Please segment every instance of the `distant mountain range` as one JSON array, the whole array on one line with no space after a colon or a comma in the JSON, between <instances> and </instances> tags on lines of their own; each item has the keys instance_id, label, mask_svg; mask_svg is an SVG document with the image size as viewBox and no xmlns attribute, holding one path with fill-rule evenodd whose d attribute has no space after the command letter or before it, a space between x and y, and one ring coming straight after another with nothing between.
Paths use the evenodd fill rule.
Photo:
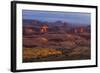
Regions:
<instances>
[{"instance_id":1,"label":"distant mountain range","mask_svg":"<svg viewBox=\"0 0 100 73\"><path fill-rule=\"evenodd\" d=\"M62 30L66 32L71 30L83 28L86 30L90 31L90 24L83 24L85 25L81 24L73 24L66 22L59 21L51 22L46 22L45 20L45 22L37 20L32 20L24 19L23 22L23 27L25 28L29 28L27 27L31 28L30 27L38 31L39 31L40 27L40 26L45 24L48 25L49 29L49 31L58 31L58 30L62 31Z\"/></svg>"},{"instance_id":2,"label":"distant mountain range","mask_svg":"<svg viewBox=\"0 0 100 73\"><path fill-rule=\"evenodd\" d=\"M78 23L80 24L72 23L64 22L59 20L54 22L50 22L44 21L35 20L23 19L23 25L27 25L28 23L28 25L35 24L33 25L37 24L36 25L44 24L48 24L50 26L60 26L64 25L73 26L86 26L91 24L82 24Z\"/></svg>"}]
</instances>

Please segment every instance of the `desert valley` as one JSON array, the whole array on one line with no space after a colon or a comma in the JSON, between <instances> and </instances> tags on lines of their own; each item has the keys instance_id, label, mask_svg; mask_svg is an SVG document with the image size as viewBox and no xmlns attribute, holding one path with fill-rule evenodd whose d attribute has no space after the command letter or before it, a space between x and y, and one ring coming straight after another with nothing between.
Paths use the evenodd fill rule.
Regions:
<instances>
[{"instance_id":1,"label":"desert valley","mask_svg":"<svg viewBox=\"0 0 100 73\"><path fill-rule=\"evenodd\" d=\"M46 61L44 62L49 61L56 61L73 60L81 60L90 59L91 57L91 31L90 27L91 28L90 24L82 25L84 24L77 24L59 21L51 22L45 22L37 20L23 20L23 62L39 62Z\"/></svg>"}]
</instances>

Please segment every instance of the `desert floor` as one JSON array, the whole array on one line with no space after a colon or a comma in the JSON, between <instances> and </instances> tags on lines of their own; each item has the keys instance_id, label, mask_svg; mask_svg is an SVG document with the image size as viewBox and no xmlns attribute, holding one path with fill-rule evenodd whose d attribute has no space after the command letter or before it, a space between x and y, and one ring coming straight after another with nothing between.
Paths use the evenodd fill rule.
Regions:
<instances>
[{"instance_id":1,"label":"desert floor","mask_svg":"<svg viewBox=\"0 0 100 73\"><path fill-rule=\"evenodd\" d=\"M46 33L35 33L31 35L29 35L23 36L23 62L35 62L50 61L56 61L71 60L82 60L89 59L91 58L91 54L90 39L90 33L79 33L75 34L71 33L57 33L50 32Z\"/></svg>"}]
</instances>

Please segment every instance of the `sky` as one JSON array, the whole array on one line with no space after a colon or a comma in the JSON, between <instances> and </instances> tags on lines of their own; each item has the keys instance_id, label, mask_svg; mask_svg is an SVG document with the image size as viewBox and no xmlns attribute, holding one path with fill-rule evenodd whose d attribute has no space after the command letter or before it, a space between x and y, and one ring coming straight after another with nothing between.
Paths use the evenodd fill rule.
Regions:
<instances>
[{"instance_id":1,"label":"sky","mask_svg":"<svg viewBox=\"0 0 100 73\"><path fill-rule=\"evenodd\" d=\"M26 19L37 20L51 22L61 21L64 22L74 23L78 24L76 23L81 24L90 24L91 23L90 19L91 21L91 14L89 13L84 13L80 12L82 13L76 12L63 12L49 11L44 11L30 10L23 10L22 13L22 19Z\"/></svg>"}]
</instances>

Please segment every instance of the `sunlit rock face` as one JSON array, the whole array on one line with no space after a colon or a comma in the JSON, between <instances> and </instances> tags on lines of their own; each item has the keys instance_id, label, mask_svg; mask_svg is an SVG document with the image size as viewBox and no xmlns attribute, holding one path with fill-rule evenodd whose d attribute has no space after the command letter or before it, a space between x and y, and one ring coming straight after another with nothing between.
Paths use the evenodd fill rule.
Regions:
<instances>
[{"instance_id":1,"label":"sunlit rock face","mask_svg":"<svg viewBox=\"0 0 100 73\"><path fill-rule=\"evenodd\" d=\"M49 56L56 55L57 56L58 55L62 55L62 51L57 50L49 48L24 48L23 55L23 59L26 60L38 58L45 58Z\"/></svg>"},{"instance_id":2,"label":"sunlit rock face","mask_svg":"<svg viewBox=\"0 0 100 73\"><path fill-rule=\"evenodd\" d=\"M47 24L43 24L40 28L40 32L43 33L48 32L48 28L49 28Z\"/></svg>"}]
</instances>

